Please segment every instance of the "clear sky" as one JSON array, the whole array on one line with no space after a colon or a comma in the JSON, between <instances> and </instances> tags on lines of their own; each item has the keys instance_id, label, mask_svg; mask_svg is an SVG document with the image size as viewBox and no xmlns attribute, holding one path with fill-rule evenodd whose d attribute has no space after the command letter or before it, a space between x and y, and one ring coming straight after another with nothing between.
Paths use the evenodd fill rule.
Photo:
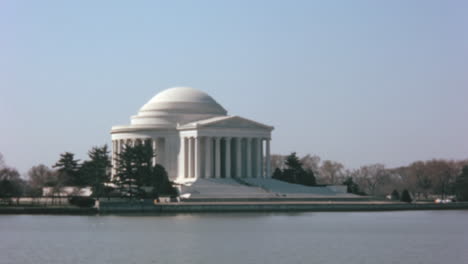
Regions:
<instances>
[{"instance_id":1,"label":"clear sky","mask_svg":"<svg viewBox=\"0 0 468 264\"><path fill-rule=\"evenodd\" d=\"M114 125L128 124L130 116L159 91L174 86L190 86L209 93L232 114L242 116L275 126L271 152L285 154L296 150L300 155L309 153L341 162L350 169L379 161L390 167L405 165L413 161L437 158L468 159L468 1L411 1L405 0L383 1L252 1L29 1L3 0L0 4L0 150L8 164L25 173L31 166L43 163L49 166L55 163L61 152L69 151L84 159L88 150L94 145L110 144L110 128Z\"/></svg>"}]
</instances>

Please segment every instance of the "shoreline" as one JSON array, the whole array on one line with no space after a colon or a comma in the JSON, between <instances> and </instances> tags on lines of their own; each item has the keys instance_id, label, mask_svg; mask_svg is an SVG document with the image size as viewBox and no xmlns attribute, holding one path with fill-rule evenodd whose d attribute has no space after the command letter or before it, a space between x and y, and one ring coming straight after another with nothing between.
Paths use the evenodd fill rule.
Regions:
<instances>
[{"instance_id":1,"label":"shoreline","mask_svg":"<svg viewBox=\"0 0 468 264\"><path fill-rule=\"evenodd\" d=\"M0 215L15 214L46 215L98 215L121 214L144 214L201 213L205 213L266 212L367 212L390 211L409 211L432 210L468 210L468 202L460 202L444 204L426 203L413 203L415 204L381 202L377 201L371 202L336 202L286 201L278 202L274 201L270 202L188 202L172 203L154 204L146 202L139 202L101 203L100 209L94 208L83 208L66 206L42 207L0 206Z\"/></svg>"}]
</instances>

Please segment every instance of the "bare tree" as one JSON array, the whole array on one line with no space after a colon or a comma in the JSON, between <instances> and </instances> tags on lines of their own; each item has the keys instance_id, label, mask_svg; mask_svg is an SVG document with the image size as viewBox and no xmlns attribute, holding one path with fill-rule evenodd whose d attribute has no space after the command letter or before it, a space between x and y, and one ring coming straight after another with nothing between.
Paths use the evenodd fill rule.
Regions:
<instances>
[{"instance_id":1,"label":"bare tree","mask_svg":"<svg viewBox=\"0 0 468 264\"><path fill-rule=\"evenodd\" d=\"M301 158L300 162L301 162L304 169L307 170L311 170L317 178L320 174L320 163L321 159L319 156L315 155L310 156L312 155L307 154L307 155L302 158Z\"/></svg>"},{"instance_id":2,"label":"bare tree","mask_svg":"<svg viewBox=\"0 0 468 264\"><path fill-rule=\"evenodd\" d=\"M319 175L321 176L318 178L328 184L341 184L344 179L344 165L338 162L333 161L329 160L325 160L321 165Z\"/></svg>"},{"instance_id":3,"label":"bare tree","mask_svg":"<svg viewBox=\"0 0 468 264\"><path fill-rule=\"evenodd\" d=\"M285 168L285 164L284 163L286 156L277 154L273 154L270 156L271 170L272 171L274 171L276 168L283 169Z\"/></svg>"},{"instance_id":4,"label":"bare tree","mask_svg":"<svg viewBox=\"0 0 468 264\"><path fill-rule=\"evenodd\" d=\"M406 170L406 173L408 180L411 184L410 186L414 188L418 194L422 194L426 199L428 196L428 194L433 185L433 180L427 171L424 161L416 161L409 165Z\"/></svg>"},{"instance_id":5,"label":"bare tree","mask_svg":"<svg viewBox=\"0 0 468 264\"><path fill-rule=\"evenodd\" d=\"M28 171L29 181L30 186L34 188L38 187L41 188L45 186L52 186L57 180L57 175L55 172L45 165L41 164L34 166Z\"/></svg>"},{"instance_id":6,"label":"bare tree","mask_svg":"<svg viewBox=\"0 0 468 264\"><path fill-rule=\"evenodd\" d=\"M389 170L387 170L383 164L373 164L371 165L363 166L353 172L352 174L359 186L368 194L382 196L391 192L395 187L395 183L399 177L397 173L393 173Z\"/></svg>"}]
</instances>

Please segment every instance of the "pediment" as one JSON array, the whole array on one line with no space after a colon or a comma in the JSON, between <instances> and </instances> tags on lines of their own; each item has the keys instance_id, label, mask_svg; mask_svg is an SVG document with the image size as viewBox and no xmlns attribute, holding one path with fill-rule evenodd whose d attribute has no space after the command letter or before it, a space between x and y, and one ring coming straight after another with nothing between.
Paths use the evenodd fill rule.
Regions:
<instances>
[{"instance_id":1,"label":"pediment","mask_svg":"<svg viewBox=\"0 0 468 264\"><path fill-rule=\"evenodd\" d=\"M272 130L273 127L263 124L244 118L237 116L227 116L220 118L211 118L213 119L202 120L195 122L197 127L202 128L230 128L251 129L263 129Z\"/></svg>"}]
</instances>

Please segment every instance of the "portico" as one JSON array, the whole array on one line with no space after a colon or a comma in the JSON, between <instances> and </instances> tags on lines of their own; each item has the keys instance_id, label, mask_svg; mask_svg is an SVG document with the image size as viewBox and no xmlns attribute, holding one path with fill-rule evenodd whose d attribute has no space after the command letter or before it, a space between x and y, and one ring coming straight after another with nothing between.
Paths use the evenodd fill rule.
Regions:
<instances>
[{"instance_id":1,"label":"portico","mask_svg":"<svg viewBox=\"0 0 468 264\"><path fill-rule=\"evenodd\" d=\"M197 126L197 129L191 129L189 125L181 127L180 139L181 150L179 156L179 166L187 169L185 170L179 170L178 179L203 178L245 178L249 177L262 178L266 177L271 174L266 161L270 159L270 147L269 128L257 124L245 119L238 117L226 117L221 119L232 125L241 122L245 124L251 124L253 128L242 131L234 129L213 129L212 125L222 121L216 121L206 122Z\"/></svg>"}]
</instances>

